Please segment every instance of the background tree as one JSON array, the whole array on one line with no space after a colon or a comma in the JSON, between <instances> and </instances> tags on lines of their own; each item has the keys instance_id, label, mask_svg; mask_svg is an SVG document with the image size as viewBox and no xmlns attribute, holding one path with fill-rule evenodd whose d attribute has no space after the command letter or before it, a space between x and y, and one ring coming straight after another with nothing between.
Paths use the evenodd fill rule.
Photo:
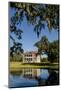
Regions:
<instances>
[{"instance_id":1,"label":"background tree","mask_svg":"<svg viewBox=\"0 0 61 90\"><path fill-rule=\"evenodd\" d=\"M59 62L59 44L58 40L56 40L52 42L49 44L49 49L48 56L48 60L51 62Z\"/></svg>"},{"instance_id":2,"label":"background tree","mask_svg":"<svg viewBox=\"0 0 61 90\"><path fill-rule=\"evenodd\" d=\"M36 43L35 42L35 46L38 48L38 52L40 53L44 52L43 51L47 53L49 49L49 42L47 37L45 36L44 35L41 39L41 40Z\"/></svg>"},{"instance_id":3,"label":"background tree","mask_svg":"<svg viewBox=\"0 0 61 90\"><path fill-rule=\"evenodd\" d=\"M35 46L38 48L38 52L41 54L43 51L47 53L48 57L48 61L53 62L59 62L59 41L57 40L50 42L46 36L43 36L40 41L39 40L36 44L35 42Z\"/></svg>"}]
</instances>

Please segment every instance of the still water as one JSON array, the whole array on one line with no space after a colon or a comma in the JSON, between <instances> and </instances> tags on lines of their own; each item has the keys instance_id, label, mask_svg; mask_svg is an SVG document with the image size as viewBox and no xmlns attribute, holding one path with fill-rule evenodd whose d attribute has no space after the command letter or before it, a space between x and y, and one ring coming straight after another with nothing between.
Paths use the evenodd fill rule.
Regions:
<instances>
[{"instance_id":1,"label":"still water","mask_svg":"<svg viewBox=\"0 0 61 90\"><path fill-rule=\"evenodd\" d=\"M58 85L59 83L59 78L58 71L45 69L22 69L18 72L11 72L9 76L9 87L23 87L36 86L41 86L54 85Z\"/></svg>"}]
</instances>

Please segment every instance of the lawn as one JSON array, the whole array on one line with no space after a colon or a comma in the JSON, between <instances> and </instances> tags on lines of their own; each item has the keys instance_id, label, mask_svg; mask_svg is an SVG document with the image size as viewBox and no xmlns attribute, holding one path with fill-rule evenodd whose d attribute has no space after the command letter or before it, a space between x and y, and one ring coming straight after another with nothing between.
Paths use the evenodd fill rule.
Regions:
<instances>
[{"instance_id":1,"label":"lawn","mask_svg":"<svg viewBox=\"0 0 61 90\"><path fill-rule=\"evenodd\" d=\"M41 68L46 69L44 68L53 69L59 69L59 64L57 63L44 63L46 62L42 63L27 63L15 62L10 62L9 69L10 67L10 71L18 71L23 68L36 68L34 69L39 68L40 68L43 69Z\"/></svg>"}]
</instances>

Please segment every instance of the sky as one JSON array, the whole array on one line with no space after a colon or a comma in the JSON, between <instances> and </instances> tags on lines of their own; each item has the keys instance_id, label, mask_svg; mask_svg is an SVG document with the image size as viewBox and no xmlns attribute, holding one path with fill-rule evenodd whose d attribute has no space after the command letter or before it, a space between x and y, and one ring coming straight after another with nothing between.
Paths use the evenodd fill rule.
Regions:
<instances>
[{"instance_id":1,"label":"sky","mask_svg":"<svg viewBox=\"0 0 61 90\"><path fill-rule=\"evenodd\" d=\"M22 49L23 47L24 51L36 51L37 49L34 45L36 42L40 40L42 36L46 35L48 38L50 42L51 40L51 42L58 39L58 34L57 30L55 30L53 29L50 33L47 26L44 27L46 28L41 30L41 33L38 39L36 32L35 34L34 29L34 27L33 26L28 24L25 18L24 19L24 20L21 25L22 26L18 25L17 27L22 29L23 30L22 37L22 38L19 42L23 43L22 44ZM10 15L11 16L14 14L15 10L14 9L10 9L10 13L9 11ZM10 46L12 46L12 41L10 39ZM15 39L15 35L13 35L14 37ZM17 39L17 41L18 41L18 40Z\"/></svg>"}]
</instances>

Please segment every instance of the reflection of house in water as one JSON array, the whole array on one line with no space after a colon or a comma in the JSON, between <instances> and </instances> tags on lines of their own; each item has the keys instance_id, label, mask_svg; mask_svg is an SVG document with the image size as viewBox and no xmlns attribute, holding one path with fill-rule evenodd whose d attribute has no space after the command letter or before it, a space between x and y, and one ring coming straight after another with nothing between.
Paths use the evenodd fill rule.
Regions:
<instances>
[{"instance_id":1,"label":"reflection of house in water","mask_svg":"<svg viewBox=\"0 0 61 90\"><path fill-rule=\"evenodd\" d=\"M37 63L35 62L39 63L40 61L40 54L39 56L38 52L34 51L30 52L26 52L24 53L23 62L26 63L34 63L32 62Z\"/></svg>"},{"instance_id":2,"label":"reflection of house in water","mask_svg":"<svg viewBox=\"0 0 61 90\"><path fill-rule=\"evenodd\" d=\"M27 78L32 78L40 76L40 69L34 69L28 68L30 69L23 69L23 74L22 75Z\"/></svg>"}]
</instances>

